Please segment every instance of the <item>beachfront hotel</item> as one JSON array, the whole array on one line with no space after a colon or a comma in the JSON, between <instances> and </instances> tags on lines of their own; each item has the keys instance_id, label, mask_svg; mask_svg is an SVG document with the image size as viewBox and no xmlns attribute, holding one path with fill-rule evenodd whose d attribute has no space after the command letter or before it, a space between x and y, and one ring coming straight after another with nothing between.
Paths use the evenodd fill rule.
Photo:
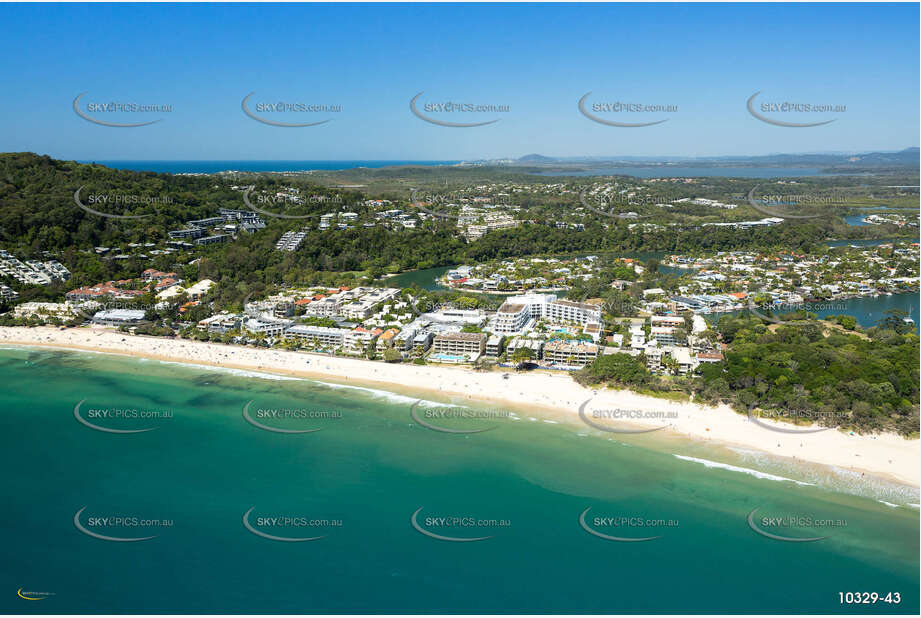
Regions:
<instances>
[{"instance_id":1,"label":"beachfront hotel","mask_svg":"<svg viewBox=\"0 0 921 618\"><path fill-rule=\"evenodd\" d=\"M254 334L262 334L268 337L272 337L279 336L286 332L293 324L293 320L282 320L268 319L263 316L258 317L252 317L243 322L243 328L247 331Z\"/></svg>"},{"instance_id":2,"label":"beachfront hotel","mask_svg":"<svg viewBox=\"0 0 921 618\"><path fill-rule=\"evenodd\" d=\"M497 311L492 330L498 334L517 334L527 330L538 320L545 320L556 322L574 323L584 326L592 322L601 323L601 306L559 299L554 294L529 294L524 295L509 297Z\"/></svg>"},{"instance_id":3,"label":"beachfront hotel","mask_svg":"<svg viewBox=\"0 0 921 618\"><path fill-rule=\"evenodd\" d=\"M549 342L543 347L543 354L544 360L560 365L583 366L588 364L594 361L598 354L599 349L597 345L584 343L572 344L558 340Z\"/></svg>"},{"instance_id":4,"label":"beachfront hotel","mask_svg":"<svg viewBox=\"0 0 921 618\"><path fill-rule=\"evenodd\" d=\"M326 348L339 348L343 346L346 334L350 332L349 329L307 325L296 325L289 328L286 332L286 337L309 341Z\"/></svg>"},{"instance_id":5,"label":"beachfront hotel","mask_svg":"<svg viewBox=\"0 0 921 618\"><path fill-rule=\"evenodd\" d=\"M144 319L145 311L141 310L123 309L112 309L110 310L103 310L94 314L92 321L97 324L116 327L123 326L135 325L139 323Z\"/></svg>"},{"instance_id":6,"label":"beachfront hotel","mask_svg":"<svg viewBox=\"0 0 921 618\"><path fill-rule=\"evenodd\" d=\"M485 349L487 337L486 333L469 333L460 332L452 333L440 334L434 337L433 345L435 352L439 354L462 355L468 355L476 357L483 353Z\"/></svg>"},{"instance_id":7,"label":"beachfront hotel","mask_svg":"<svg viewBox=\"0 0 921 618\"><path fill-rule=\"evenodd\" d=\"M506 301L497 311L493 328L494 332L505 334L512 334L520 332L530 322L530 312L527 305L511 303Z\"/></svg>"}]
</instances>

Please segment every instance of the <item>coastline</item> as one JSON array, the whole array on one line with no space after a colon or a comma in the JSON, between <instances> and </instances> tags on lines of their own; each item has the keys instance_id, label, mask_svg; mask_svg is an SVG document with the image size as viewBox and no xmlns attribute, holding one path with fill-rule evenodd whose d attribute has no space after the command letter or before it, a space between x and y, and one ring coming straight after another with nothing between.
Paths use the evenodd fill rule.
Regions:
<instances>
[{"instance_id":1,"label":"coastline","mask_svg":"<svg viewBox=\"0 0 921 618\"><path fill-rule=\"evenodd\" d=\"M585 410L618 409L639 413L669 414L664 420L621 418L616 427L639 429L666 428L651 433L720 446L740 447L803 463L836 467L918 488L921 481L921 441L905 439L895 434L853 435L834 430L795 434L779 433L757 425L725 405L715 407L686 402L675 402L622 390L603 389L595 392L578 384L568 374L481 372L450 366L395 364L263 348L251 348L176 339L135 336L104 328L76 328L61 330L50 327L0 327L0 345L29 346L125 355L162 361L265 372L318 380L330 380L357 387L371 387L437 399L467 400L472 403L509 405L530 410L535 417L597 431L583 424L578 412L583 403L592 400ZM778 423L778 427L802 431L808 427ZM763 425L775 424L762 419Z\"/></svg>"}]
</instances>

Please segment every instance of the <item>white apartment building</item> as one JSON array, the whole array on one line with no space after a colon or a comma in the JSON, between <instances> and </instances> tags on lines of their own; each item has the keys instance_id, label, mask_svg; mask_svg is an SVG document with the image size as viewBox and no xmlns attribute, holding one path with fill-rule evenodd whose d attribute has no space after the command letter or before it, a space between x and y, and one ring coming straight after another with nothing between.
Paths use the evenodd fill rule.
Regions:
<instances>
[{"instance_id":1,"label":"white apartment building","mask_svg":"<svg viewBox=\"0 0 921 618\"><path fill-rule=\"evenodd\" d=\"M111 310L105 310L95 313L92 319L93 323L109 326L116 326L135 325L139 323L144 319L145 311L141 310L119 309L113 309Z\"/></svg>"},{"instance_id":2,"label":"white apartment building","mask_svg":"<svg viewBox=\"0 0 921 618\"><path fill-rule=\"evenodd\" d=\"M58 317L67 319L77 315L75 308L68 300L63 303L37 302L29 302L23 303L14 307L13 312L14 316L19 317L29 317L33 316L46 317Z\"/></svg>"},{"instance_id":3,"label":"white apartment building","mask_svg":"<svg viewBox=\"0 0 921 618\"><path fill-rule=\"evenodd\" d=\"M234 329L238 328L241 322L241 317L237 314L223 312L204 319L197 323L198 330L206 330L211 333L218 333L222 334Z\"/></svg>"},{"instance_id":4,"label":"white apartment building","mask_svg":"<svg viewBox=\"0 0 921 618\"><path fill-rule=\"evenodd\" d=\"M455 323L479 325L483 322L485 317L484 313L478 310L467 310L450 308L446 308L436 312L424 313L423 317L432 321L442 323Z\"/></svg>"},{"instance_id":5,"label":"white apartment building","mask_svg":"<svg viewBox=\"0 0 921 618\"><path fill-rule=\"evenodd\" d=\"M644 347L646 342L644 329L642 324L632 323L629 328L630 342L630 347L634 349L640 349Z\"/></svg>"},{"instance_id":6,"label":"white apartment building","mask_svg":"<svg viewBox=\"0 0 921 618\"><path fill-rule=\"evenodd\" d=\"M440 334L434 337L433 345L436 353L451 354L457 354L475 356L482 354L485 349L487 337L486 333L469 333L460 332L452 333Z\"/></svg>"},{"instance_id":7,"label":"white apartment building","mask_svg":"<svg viewBox=\"0 0 921 618\"><path fill-rule=\"evenodd\" d=\"M268 337L282 336L294 322L290 320L269 320L262 317L250 318L243 323L243 328L247 331L253 334L263 334Z\"/></svg>"},{"instance_id":8,"label":"white apartment building","mask_svg":"<svg viewBox=\"0 0 921 618\"><path fill-rule=\"evenodd\" d=\"M507 343L505 351L508 358L512 357L516 351L522 348L530 349L532 354L531 358L535 360L543 358L544 341L539 339L533 339L518 337L510 339Z\"/></svg>"},{"instance_id":9,"label":"white apartment building","mask_svg":"<svg viewBox=\"0 0 921 618\"><path fill-rule=\"evenodd\" d=\"M651 326L664 326L681 327L685 325L685 321L682 316L672 315L661 316L655 315L649 318Z\"/></svg>"},{"instance_id":10,"label":"white apartment building","mask_svg":"<svg viewBox=\"0 0 921 618\"><path fill-rule=\"evenodd\" d=\"M284 233L275 246L277 250L290 251L296 251L301 245L306 236L306 231L289 231Z\"/></svg>"},{"instance_id":11,"label":"white apartment building","mask_svg":"<svg viewBox=\"0 0 921 618\"><path fill-rule=\"evenodd\" d=\"M598 343L602 332L602 325L598 322L588 322L584 327L584 333L590 336L594 343Z\"/></svg>"},{"instance_id":12,"label":"white apartment building","mask_svg":"<svg viewBox=\"0 0 921 618\"><path fill-rule=\"evenodd\" d=\"M584 326L589 322L601 322L601 310L599 306L585 303L579 303L563 299L553 301L546 304L542 318L554 321L569 322L575 322Z\"/></svg>"},{"instance_id":13,"label":"white apartment building","mask_svg":"<svg viewBox=\"0 0 921 618\"><path fill-rule=\"evenodd\" d=\"M528 306L524 304L511 303L507 300L498 310L495 317L493 328L494 333L509 334L514 334L522 331L527 324L531 321L531 314Z\"/></svg>"},{"instance_id":14,"label":"white apartment building","mask_svg":"<svg viewBox=\"0 0 921 618\"><path fill-rule=\"evenodd\" d=\"M496 357L501 353L501 345L502 337L498 335L491 335L487 340L486 344L485 353L487 356Z\"/></svg>"},{"instance_id":15,"label":"white apartment building","mask_svg":"<svg viewBox=\"0 0 921 618\"><path fill-rule=\"evenodd\" d=\"M493 332L503 334L515 334L521 332L531 320L546 320L556 322L567 322L576 323L584 326L593 322L601 323L601 310L600 306L560 299L551 294L530 294L510 297L505 301L498 311L494 323Z\"/></svg>"},{"instance_id":16,"label":"white apartment building","mask_svg":"<svg viewBox=\"0 0 921 618\"><path fill-rule=\"evenodd\" d=\"M348 330L344 336L343 341L344 346L347 352L351 354L363 354L374 337L373 333L364 329L356 329L354 330Z\"/></svg>"},{"instance_id":17,"label":"white apartment building","mask_svg":"<svg viewBox=\"0 0 921 618\"><path fill-rule=\"evenodd\" d=\"M329 348L338 348L343 347L346 334L352 332L348 329L308 325L296 325L289 328L286 333L286 337L299 339L305 341Z\"/></svg>"},{"instance_id":18,"label":"white apartment building","mask_svg":"<svg viewBox=\"0 0 921 618\"><path fill-rule=\"evenodd\" d=\"M320 317L329 317L338 314L341 307L341 299L334 296L330 296L312 302L305 306L305 315Z\"/></svg>"},{"instance_id":19,"label":"white apartment building","mask_svg":"<svg viewBox=\"0 0 921 618\"><path fill-rule=\"evenodd\" d=\"M675 335L675 328L670 326L652 326L650 330L650 338L658 341L662 346L669 346L676 345L677 341Z\"/></svg>"},{"instance_id":20,"label":"white apartment building","mask_svg":"<svg viewBox=\"0 0 921 618\"><path fill-rule=\"evenodd\" d=\"M544 359L553 363L572 366L583 366L594 361L598 354L599 348L597 345L585 343L574 344L561 341L551 341L544 346L543 355Z\"/></svg>"},{"instance_id":21,"label":"white apartment building","mask_svg":"<svg viewBox=\"0 0 921 618\"><path fill-rule=\"evenodd\" d=\"M18 293L8 286L0 283L0 299L7 300L14 300L18 297Z\"/></svg>"}]
</instances>

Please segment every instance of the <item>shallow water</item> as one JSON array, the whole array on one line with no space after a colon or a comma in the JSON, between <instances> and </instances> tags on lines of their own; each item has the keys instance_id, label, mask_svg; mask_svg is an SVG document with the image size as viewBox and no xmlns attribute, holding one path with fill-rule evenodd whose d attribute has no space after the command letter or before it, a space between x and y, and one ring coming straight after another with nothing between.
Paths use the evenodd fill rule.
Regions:
<instances>
[{"instance_id":1,"label":"shallow water","mask_svg":"<svg viewBox=\"0 0 921 618\"><path fill-rule=\"evenodd\" d=\"M2 462L6 470L7 522L1 537L7 552L0 574L8 592L1 608L7 612L303 612L307 613L522 612L751 612L790 613L886 612L918 613L918 526L917 493L867 489L846 475L794 466L755 453L687 443L676 437L612 436L570 425L539 422L521 409L487 421L441 419L443 427L492 427L478 434L448 434L426 429L410 417L411 395L260 374L93 354L7 348L0 350L3 414ZM901 605L840 606L838 591L901 592ZM814 517L844 525L776 527L761 517ZM755 527L793 538L827 536L815 542L778 541L754 532L746 518L755 508ZM253 528L276 536L321 539L301 542L272 541L247 530L241 518L250 509ZM99 409L173 414L159 418L104 418ZM156 537L138 542L105 541L77 530L73 516L85 507L77 521L88 531L119 538ZM590 534L578 519L587 508L586 524L597 532L623 538L661 537L641 542L612 541ZM275 429L321 429L304 435L260 429L242 418L247 402L252 419ZM102 428L152 431L121 435L96 430L76 420L73 409L81 400L80 417ZM413 527L410 517L420 508L416 523L426 532L457 538L492 537L481 541L456 542L434 539ZM116 525L100 517L161 519L161 525ZM311 524L270 525L276 516L328 521ZM38 602L20 600L12 590L55 593ZM280 419L259 412L300 411L311 417ZM438 526L441 517L460 518L453 526Z\"/></svg>"}]
</instances>

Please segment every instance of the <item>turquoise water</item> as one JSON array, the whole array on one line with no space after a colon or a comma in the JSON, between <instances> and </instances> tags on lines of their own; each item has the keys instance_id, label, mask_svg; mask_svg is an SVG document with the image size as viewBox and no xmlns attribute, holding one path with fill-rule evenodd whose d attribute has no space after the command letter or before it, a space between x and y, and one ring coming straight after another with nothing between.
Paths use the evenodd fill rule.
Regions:
<instances>
[{"instance_id":1,"label":"turquoise water","mask_svg":"<svg viewBox=\"0 0 921 618\"><path fill-rule=\"evenodd\" d=\"M531 421L523 410L484 422L493 430L476 434L448 434L423 428L410 417L411 397L295 379L279 379L122 357L25 349L0 349L2 423L0 458L6 472L4 487L6 522L0 533L5 553L0 572L5 613L422 613L660 613L918 613L918 526L917 493L886 489L891 508L847 486L825 486L820 472L771 469L775 475L817 483L806 485L706 466L674 455L715 460L714 448L665 437L611 435L584 427ZM780 542L754 533L745 518L756 507L762 515L801 514L846 521L819 542ZM633 538L649 537L652 528L606 526L592 517L627 516L677 523L654 528L655 541L615 542L589 534L579 525L579 515L591 506L588 524L602 533ZM839 591L901 592L901 605L840 606ZM304 528L258 525L256 516L325 519L328 524ZM99 526L105 515L168 520L171 526ZM92 416L96 410L172 413L172 417L105 419ZM252 524L268 534L320 540L303 542L270 541L245 529L242 517L252 507ZM469 517L495 521L447 530L429 517ZM414 529L409 518L421 508L417 523L426 531L458 538L493 537L476 543L436 540ZM284 434L258 428L243 418L242 409L251 400L250 417L276 429L322 429L310 434ZM139 542L108 542L80 532L72 520L86 506L77 521L85 528L110 537L157 537ZM74 419L74 408L81 400L80 417L108 429L154 429L145 433L115 434L92 429ZM266 410L304 410L319 416L282 420L257 416ZM719 459L751 469L757 462L724 452ZM40 602L18 599L18 590L54 593ZM439 425L461 427L484 420L438 420ZM785 534L809 536L811 530L798 528Z\"/></svg>"},{"instance_id":2,"label":"turquoise water","mask_svg":"<svg viewBox=\"0 0 921 618\"><path fill-rule=\"evenodd\" d=\"M844 217L845 221L848 225L860 227L866 227L872 224L864 222L864 213L859 215L849 215Z\"/></svg>"},{"instance_id":3,"label":"turquoise water","mask_svg":"<svg viewBox=\"0 0 921 618\"><path fill-rule=\"evenodd\" d=\"M855 317L859 325L865 328L876 326L878 322L886 317L885 310L897 309L907 312L914 321L916 332L921 333L921 298L916 292L899 294L851 298L847 299L823 301L819 303L810 304L806 309L821 318L831 315L839 315L843 314ZM709 322L716 322L725 313L713 313L702 316ZM793 312L796 308L787 307L777 313L783 314ZM731 315L742 312L727 312Z\"/></svg>"}]
</instances>

